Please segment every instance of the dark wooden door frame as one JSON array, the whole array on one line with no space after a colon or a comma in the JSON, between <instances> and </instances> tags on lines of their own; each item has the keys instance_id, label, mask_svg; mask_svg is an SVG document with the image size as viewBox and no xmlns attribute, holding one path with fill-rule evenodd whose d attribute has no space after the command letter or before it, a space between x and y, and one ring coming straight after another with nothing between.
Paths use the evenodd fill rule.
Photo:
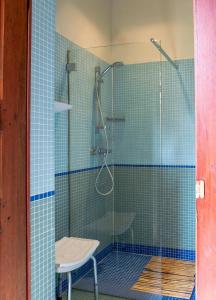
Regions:
<instances>
[{"instance_id":1,"label":"dark wooden door frame","mask_svg":"<svg viewBox=\"0 0 216 300\"><path fill-rule=\"evenodd\" d=\"M195 16L195 59L196 81L196 118L197 158L197 180L205 180L205 198L197 200L197 300L216 300L216 0L194 0Z\"/></svg>"},{"instance_id":2,"label":"dark wooden door frame","mask_svg":"<svg viewBox=\"0 0 216 300\"><path fill-rule=\"evenodd\" d=\"M0 72L0 299L9 300L23 300L30 299L30 241L29 202L30 198L29 183L29 168L30 156L29 154L30 126L30 44L31 4L29 0L21 0L17 1L5 0L1 0L0 3Z\"/></svg>"}]
</instances>

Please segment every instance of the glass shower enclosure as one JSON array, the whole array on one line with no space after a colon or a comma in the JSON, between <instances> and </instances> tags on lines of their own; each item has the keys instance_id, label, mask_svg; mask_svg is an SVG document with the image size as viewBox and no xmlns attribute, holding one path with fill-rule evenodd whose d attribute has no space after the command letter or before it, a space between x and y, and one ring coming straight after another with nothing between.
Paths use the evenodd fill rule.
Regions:
<instances>
[{"instance_id":1,"label":"glass shower enclosure","mask_svg":"<svg viewBox=\"0 0 216 300\"><path fill-rule=\"evenodd\" d=\"M194 90L194 66L193 59L185 59L170 61L161 50L166 46L165 41L158 42L160 49L150 40L143 43L121 44L104 47L84 49L72 43L60 35L56 33L56 86L55 97L60 101L65 102L69 101L73 109L69 112L57 113L55 118L56 136L56 241L65 236L73 236L100 240L100 246L97 251L99 289L100 293L132 299L160 299L164 296L180 299L192 299L195 252L195 191ZM183 288L176 283L175 288L166 287L167 278L163 278L164 269L170 263L178 268L184 268L192 275ZM88 293L93 290L92 265L88 264L73 274L74 288ZM70 74L70 100L68 96L67 74L65 70L66 54L69 49L72 54L72 60L76 65L76 71ZM57 291L59 295L64 291L67 283L63 276L57 280ZM156 276L150 284L145 272L158 270ZM112 64L119 61L121 64Z\"/></svg>"}]
</instances>

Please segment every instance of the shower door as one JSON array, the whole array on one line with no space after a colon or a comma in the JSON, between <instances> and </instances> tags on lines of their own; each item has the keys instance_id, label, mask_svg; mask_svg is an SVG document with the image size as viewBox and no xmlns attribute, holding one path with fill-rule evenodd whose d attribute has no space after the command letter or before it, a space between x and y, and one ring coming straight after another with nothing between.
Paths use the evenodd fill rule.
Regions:
<instances>
[{"instance_id":1,"label":"shower door","mask_svg":"<svg viewBox=\"0 0 216 300\"><path fill-rule=\"evenodd\" d=\"M112 206L103 214L112 216L112 251L101 265L102 270L99 279L108 283L110 287L109 293L102 283L102 293L108 293L123 297L127 295L134 299L139 299L139 292L155 294L159 297L170 295L179 298L183 298L185 291L175 291L171 294L163 288L163 276L159 273L161 285L159 289L153 289L145 284L140 288L139 278L142 282L142 273L149 264L156 262L159 269L163 269L163 264L165 257L170 264L184 264L184 260L191 261L191 282L188 294L192 294L194 286L195 232L195 162L194 119L194 67L193 58L176 60L177 68L168 61L163 59L158 49L148 40L146 43L113 45L109 47L91 49L96 56L110 53L108 64L119 60L124 65L112 69L112 77L104 77L101 88L103 95L101 104L106 114L106 124L109 135L109 142L111 146L110 163L114 171L114 192L112 196ZM94 138L103 140L103 135L97 132ZM109 200L102 196L102 201L108 204ZM166 43L161 42L161 46L166 47ZM110 87L112 94L106 92ZM105 110L108 106L112 110Z\"/></svg>"},{"instance_id":2,"label":"shower door","mask_svg":"<svg viewBox=\"0 0 216 300\"><path fill-rule=\"evenodd\" d=\"M161 70L162 77L161 130L161 159L160 182L159 188L161 192L160 196L161 214L161 243L162 251L172 257L182 260L195 260L196 235L195 182L195 125L194 70L194 61L192 57L185 59L180 59L176 60L177 70L167 61L163 59ZM166 47L165 40L162 46Z\"/></svg>"},{"instance_id":3,"label":"shower door","mask_svg":"<svg viewBox=\"0 0 216 300\"><path fill-rule=\"evenodd\" d=\"M176 60L177 69L168 61L164 59L150 42L145 44L121 45L111 48L115 59L124 60L124 53L127 53L125 64L123 68L114 69L113 92L114 114L125 117L125 122L113 124L114 155L115 173L115 192L114 197L115 213L114 224L115 240L118 250L129 251L145 254L165 256L182 259L195 259L195 131L194 104L194 65L193 58ZM123 214L126 213L130 225L124 233L118 234L119 219L127 217Z\"/></svg>"},{"instance_id":4,"label":"shower door","mask_svg":"<svg viewBox=\"0 0 216 300\"><path fill-rule=\"evenodd\" d=\"M116 262L122 269L124 264L129 265L132 260L133 279L142 278L129 289L133 293L139 291L160 295L182 298L191 296L193 300L194 292L196 219L195 202L195 150L194 85L194 58L180 59L176 61L177 68L163 57L154 46L150 43L113 46L112 51L114 58L125 62L125 67L114 69L113 80L113 113L117 116L124 117L125 122L113 124L114 158L115 171L114 216L114 248L120 256L127 252L126 257L121 261L117 255ZM142 285L143 278L139 273L149 266L147 262L140 262L137 254L150 257L150 261L162 270L165 264L190 265L186 272L191 274L189 286L185 276L185 288L183 289L177 285L176 291L171 287L173 293L168 292L164 286L164 279L160 272L161 288L149 288L147 284ZM136 265L136 260L144 266L141 271ZM161 41L161 46L166 47L166 41ZM132 297L140 297L136 294L131 294Z\"/></svg>"},{"instance_id":5,"label":"shower door","mask_svg":"<svg viewBox=\"0 0 216 300\"><path fill-rule=\"evenodd\" d=\"M124 117L126 121L113 124L114 155L115 173L115 188L114 199L115 213L114 222L115 244L117 251L125 251L139 254L143 254L144 247L160 247L159 200L160 192L158 186L160 177L161 151L161 110L160 87L160 57L157 51L152 47L151 43L146 42L141 44L133 44L113 46L112 51L113 55L117 59L125 61L125 66L114 70L113 78L113 110L115 115ZM125 230L121 230L123 225Z\"/></svg>"}]
</instances>

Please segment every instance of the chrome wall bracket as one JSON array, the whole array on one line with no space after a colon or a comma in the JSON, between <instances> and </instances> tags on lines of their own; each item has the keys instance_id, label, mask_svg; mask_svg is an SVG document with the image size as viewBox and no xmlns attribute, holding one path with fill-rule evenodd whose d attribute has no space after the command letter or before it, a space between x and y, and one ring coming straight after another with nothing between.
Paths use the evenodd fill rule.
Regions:
<instances>
[{"instance_id":1,"label":"chrome wall bracket","mask_svg":"<svg viewBox=\"0 0 216 300\"><path fill-rule=\"evenodd\" d=\"M76 64L77 63L67 63L66 66L66 71L69 73L73 71L77 71Z\"/></svg>"}]
</instances>

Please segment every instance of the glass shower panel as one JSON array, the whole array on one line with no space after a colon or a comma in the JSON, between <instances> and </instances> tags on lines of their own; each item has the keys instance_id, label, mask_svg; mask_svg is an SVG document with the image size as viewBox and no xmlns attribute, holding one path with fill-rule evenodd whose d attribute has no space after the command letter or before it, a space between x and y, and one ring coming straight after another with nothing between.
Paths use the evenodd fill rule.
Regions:
<instances>
[{"instance_id":1,"label":"glass shower panel","mask_svg":"<svg viewBox=\"0 0 216 300\"><path fill-rule=\"evenodd\" d=\"M115 184L112 213L113 217L113 249L117 251L134 251L137 253L143 253L143 247L160 247L160 229L158 200L160 196L158 185L160 179L155 167L161 165L161 102L160 95L161 91L160 82L161 70L160 55L150 42L143 43L128 43L88 49L89 51L105 60L110 64L117 61L123 62L124 66L112 68L112 111L107 120L107 128L109 132L109 139L112 146L112 164L114 167ZM107 102L103 98L102 104L105 108ZM102 82L106 83L107 79L105 76Z\"/></svg>"},{"instance_id":2,"label":"glass shower panel","mask_svg":"<svg viewBox=\"0 0 216 300\"><path fill-rule=\"evenodd\" d=\"M65 67L67 50L71 49L72 61L76 63L76 71L70 74L70 103L74 106L68 118L68 113L56 114L56 235L57 239L67 235L100 240L100 246L97 251L99 288L102 294L106 294L133 299L143 299L143 293L157 295L157 300L162 299L161 289L149 289L152 283L141 285L143 271L156 264L160 274L157 278L157 287L162 287L163 278L161 274L163 257L170 257L182 259L194 258L195 221L194 180L195 173L194 150L194 129L193 60L178 60L178 71L164 59L150 41L143 43L130 43L83 49L56 34L56 99L67 103L67 89ZM75 288L87 291L93 289L92 281L93 273L87 273L89 266L74 274ZM114 190L107 197L100 194L111 190L112 179L110 172L114 179ZM84 274L84 278L76 283ZM65 206L61 205L64 200Z\"/></svg>"},{"instance_id":3,"label":"glass shower panel","mask_svg":"<svg viewBox=\"0 0 216 300\"><path fill-rule=\"evenodd\" d=\"M177 71L168 61L163 61L162 66L162 147L162 170L160 186L162 207L161 212L161 247L170 249L170 255L179 259L184 259L195 260L195 160L195 134L194 81L194 62L192 58L187 59L178 59L176 62L178 66Z\"/></svg>"},{"instance_id":4,"label":"glass shower panel","mask_svg":"<svg viewBox=\"0 0 216 300\"><path fill-rule=\"evenodd\" d=\"M56 32L55 71L55 100L66 103L70 102L72 109L70 112L55 113L55 184L56 188L55 207L55 211L56 241L66 236L95 239L100 240L100 245L96 252L111 248L113 236L113 215L108 212L113 211L113 194L109 195L105 198L97 193L95 187L95 183L97 175L101 167L103 155L99 154L95 155L92 150L97 145L104 149L104 134L98 126L96 97L95 92L95 68L100 66L101 70L105 69L109 65L105 61L93 54L89 51L76 45ZM103 84L102 94L105 117L110 115L112 110L112 74L106 76L106 79ZM76 71L71 72L69 85L70 93L70 97L68 100L68 87L66 66L68 49L71 54L70 61L76 64ZM66 285L66 277L62 276L57 278L57 294L60 295L65 291ZM110 183L106 172L103 171L100 176L102 185L108 186ZM86 273L86 266L73 275L74 282ZM109 153L108 162L110 165L112 161L112 153Z\"/></svg>"},{"instance_id":5,"label":"glass shower panel","mask_svg":"<svg viewBox=\"0 0 216 300\"><path fill-rule=\"evenodd\" d=\"M113 241L112 252L107 256L102 265L104 269L99 276L107 281L113 289L111 293L118 296L130 296L134 299L140 299L138 292L157 295L157 299L162 299L163 296L183 297L184 290L177 291L182 288L170 286L166 289L164 285L164 268L170 268L174 265L180 265L185 269L185 260L193 261L195 257L195 211L194 182L195 178L194 145L194 105L193 60L177 60L178 69L168 62L150 42L148 43L113 45L109 48L110 59L109 64L118 61L124 62L124 66L112 68L112 117L107 119L107 127L110 133L110 139L112 146L112 164L114 168L115 186L113 198ZM156 268L157 276L151 281L145 277L148 268ZM192 276L194 264L189 262ZM102 292L107 293L106 288L102 285ZM188 294L192 293L193 283ZM186 281L186 291L189 285ZM103 50L97 49L98 53ZM173 284L172 279L169 284Z\"/></svg>"},{"instance_id":6,"label":"glass shower panel","mask_svg":"<svg viewBox=\"0 0 216 300\"><path fill-rule=\"evenodd\" d=\"M115 193L114 197L115 211L114 225L115 235L115 245L117 250L143 254L144 247L148 247L159 246L158 207L156 201L159 196L159 192L157 183L158 179L154 166L160 165L161 156L160 151L161 147L160 143L161 139L160 118L160 63L158 63L160 57L157 51L153 48L150 43L130 44L113 46L113 54L120 60L125 60L125 66L122 68L114 69L113 91L114 113L125 118L125 122L113 124L115 172Z\"/></svg>"}]
</instances>

